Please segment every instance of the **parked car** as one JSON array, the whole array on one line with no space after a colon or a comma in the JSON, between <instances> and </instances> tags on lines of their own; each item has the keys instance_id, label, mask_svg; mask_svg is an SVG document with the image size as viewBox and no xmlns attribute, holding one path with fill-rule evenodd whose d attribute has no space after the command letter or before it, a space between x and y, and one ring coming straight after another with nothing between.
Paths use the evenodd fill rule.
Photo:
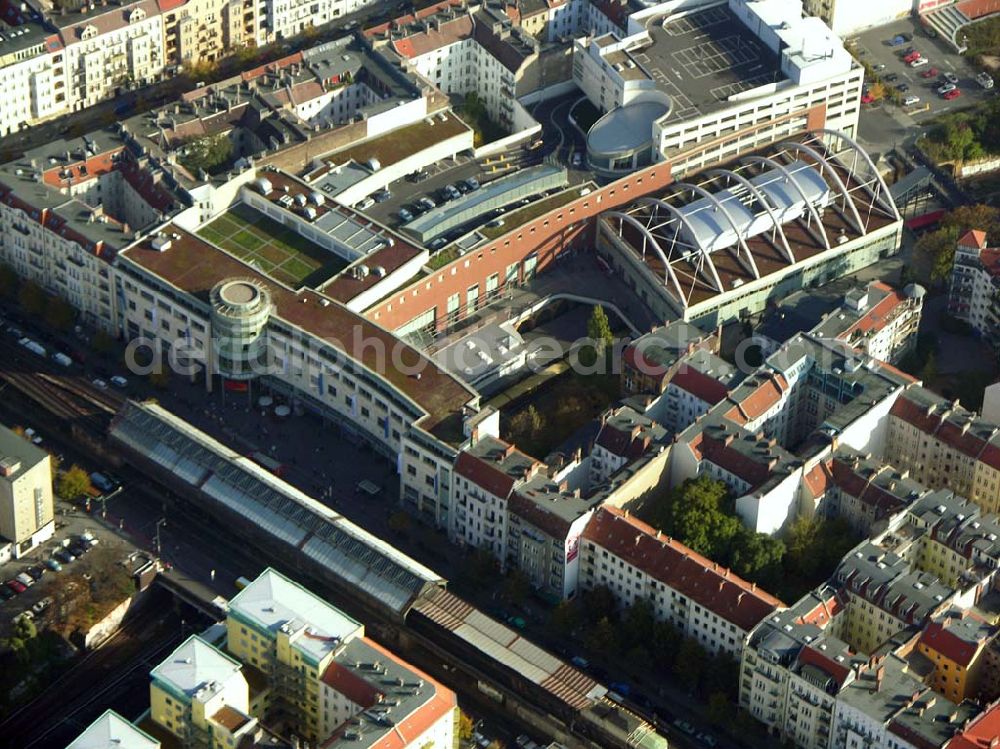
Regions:
<instances>
[{"instance_id":1,"label":"parked car","mask_svg":"<svg viewBox=\"0 0 1000 749\"><path fill-rule=\"evenodd\" d=\"M936 67L932 67L920 73L921 78L929 79L937 77L941 73Z\"/></svg>"},{"instance_id":2,"label":"parked car","mask_svg":"<svg viewBox=\"0 0 1000 749\"><path fill-rule=\"evenodd\" d=\"M72 544L68 549L75 557L80 558L90 550L90 546L86 544L83 544L77 541Z\"/></svg>"},{"instance_id":3,"label":"parked car","mask_svg":"<svg viewBox=\"0 0 1000 749\"><path fill-rule=\"evenodd\" d=\"M453 184L448 184L443 187L441 191L444 196L449 200L453 200L458 198L462 195L457 188Z\"/></svg>"},{"instance_id":4,"label":"parked car","mask_svg":"<svg viewBox=\"0 0 1000 749\"><path fill-rule=\"evenodd\" d=\"M397 216L403 223L411 221L414 217L413 213L406 207L401 207L397 213Z\"/></svg>"},{"instance_id":5,"label":"parked car","mask_svg":"<svg viewBox=\"0 0 1000 749\"><path fill-rule=\"evenodd\" d=\"M24 593L28 587L16 579L11 579L5 583L8 588L16 594Z\"/></svg>"},{"instance_id":6,"label":"parked car","mask_svg":"<svg viewBox=\"0 0 1000 749\"><path fill-rule=\"evenodd\" d=\"M579 168L582 164L582 156L581 152L577 151L572 154L571 163L574 168Z\"/></svg>"},{"instance_id":7,"label":"parked car","mask_svg":"<svg viewBox=\"0 0 1000 749\"><path fill-rule=\"evenodd\" d=\"M435 251L445 246L448 242L447 238L443 237L437 237L431 241L428 245L428 247L431 251Z\"/></svg>"},{"instance_id":8,"label":"parked car","mask_svg":"<svg viewBox=\"0 0 1000 749\"><path fill-rule=\"evenodd\" d=\"M884 82L889 83L893 83L899 79L899 75L895 73L891 73L883 78Z\"/></svg>"},{"instance_id":9,"label":"parked car","mask_svg":"<svg viewBox=\"0 0 1000 749\"><path fill-rule=\"evenodd\" d=\"M28 568L24 571L35 581L38 581L46 574L47 570L43 565L39 564Z\"/></svg>"},{"instance_id":10,"label":"parked car","mask_svg":"<svg viewBox=\"0 0 1000 749\"><path fill-rule=\"evenodd\" d=\"M690 736L694 736L696 733L694 726L685 720L678 718L673 721L673 725L682 732Z\"/></svg>"},{"instance_id":11,"label":"parked car","mask_svg":"<svg viewBox=\"0 0 1000 749\"><path fill-rule=\"evenodd\" d=\"M454 183L454 187L457 189L460 194L466 194L471 191L470 189L463 179Z\"/></svg>"},{"instance_id":12,"label":"parked car","mask_svg":"<svg viewBox=\"0 0 1000 749\"><path fill-rule=\"evenodd\" d=\"M27 588L33 586L35 582L33 578L25 572L21 572L15 576L15 580L23 585Z\"/></svg>"},{"instance_id":13,"label":"parked car","mask_svg":"<svg viewBox=\"0 0 1000 749\"><path fill-rule=\"evenodd\" d=\"M908 65L912 68L916 68L924 66L930 63L928 59L920 57L913 60Z\"/></svg>"},{"instance_id":14,"label":"parked car","mask_svg":"<svg viewBox=\"0 0 1000 749\"><path fill-rule=\"evenodd\" d=\"M373 194L373 198L376 203L382 203L388 201L392 197L390 191L386 189L382 189Z\"/></svg>"},{"instance_id":15,"label":"parked car","mask_svg":"<svg viewBox=\"0 0 1000 749\"><path fill-rule=\"evenodd\" d=\"M475 177L471 177L464 180L464 184L468 187L470 191L474 191L479 189L480 185L479 181Z\"/></svg>"},{"instance_id":16,"label":"parked car","mask_svg":"<svg viewBox=\"0 0 1000 749\"><path fill-rule=\"evenodd\" d=\"M994 86L994 82L993 78L987 72L982 72L975 77L976 82L984 89L992 89Z\"/></svg>"},{"instance_id":17,"label":"parked car","mask_svg":"<svg viewBox=\"0 0 1000 749\"><path fill-rule=\"evenodd\" d=\"M76 560L76 558L68 549L65 548L56 550L53 554L55 558L64 564L69 564Z\"/></svg>"},{"instance_id":18,"label":"parked car","mask_svg":"<svg viewBox=\"0 0 1000 749\"><path fill-rule=\"evenodd\" d=\"M696 736L696 740L697 740L706 746L714 748L718 746L718 741L710 734L706 732L699 732Z\"/></svg>"},{"instance_id":19,"label":"parked car","mask_svg":"<svg viewBox=\"0 0 1000 749\"><path fill-rule=\"evenodd\" d=\"M956 90L956 85L950 82L942 85L937 88L937 93L942 96L952 91Z\"/></svg>"},{"instance_id":20,"label":"parked car","mask_svg":"<svg viewBox=\"0 0 1000 749\"><path fill-rule=\"evenodd\" d=\"M904 35L900 34L892 38L887 41L888 46L893 47L897 47L901 46L907 42L907 40Z\"/></svg>"},{"instance_id":21,"label":"parked car","mask_svg":"<svg viewBox=\"0 0 1000 749\"><path fill-rule=\"evenodd\" d=\"M960 97L962 93L960 89L956 88L948 92L943 95L943 99L950 101Z\"/></svg>"},{"instance_id":22,"label":"parked car","mask_svg":"<svg viewBox=\"0 0 1000 749\"><path fill-rule=\"evenodd\" d=\"M590 664L586 659L581 656L572 656L570 663L580 669L587 669Z\"/></svg>"},{"instance_id":23,"label":"parked car","mask_svg":"<svg viewBox=\"0 0 1000 749\"><path fill-rule=\"evenodd\" d=\"M5 585L0 585L0 600L5 601L9 600L17 594L14 591Z\"/></svg>"},{"instance_id":24,"label":"parked car","mask_svg":"<svg viewBox=\"0 0 1000 749\"><path fill-rule=\"evenodd\" d=\"M45 565L51 570L57 572L62 570L62 566L55 558L51 558L45 561Z\"/></svg>"},{"instance_id":25,"label":"parked car","mask_svg":"<svg viewBox=\"0 0 1000 749\"><path fill-rule=\"evenodd\" d=\"M895 90L901 93L907 93L909 90L909 85L906 83L901 83L895 86Z\"/></svg>"},{"instance_id":26,"label":"parked car","mask_svg":"<svg viewBox=\"0 0 1000 749\"><path fill-rule=\"evenodd\" d=\"M425 196L420 198L417 202L417 204L422 210L427 211L431 210L438 205L430 198Z\"/></svg>"},{"instance_id":27,"label":"parked car","mask_svg":"<svg viewBox=\"0 0 1000 749\"><path fill-rule=\"evenodd\" d=\"M91 473L89 477L92 484L98 489L103 492L110 492L117 488L119 484L112 476L96 471Z\"/></svg>"},{"instance_id":28,"label":"parked car","mask_svg":"<svg viewBox=\"0 0 1000 749\"><path fill-rule=\"evenodd\" d=\"M886 64L882 63L878 63L880 64L875 65L873 69L876 71L881 71L886 69Z\"/></svg>"},{"instance_id":29,"label":"parked car","mask_svg":"<svg viewBox=\"0 0 1000 749\"><path fill-rule=\"evenodd\" d=\"M110 378L111 384L120 389L124 389L128 387L128 380L123 376L119 375L115 375Z\"/></svg>"},{"instance_id":30,"label":"parked car","mask_svg":"<svg viewBox=\"0 0 1000 749\"><path fill-rule=\"evenodd\" d=\"M99 389L104 390L108 389L108 385L107 381L101 378L96 378L92 380L92 384Z\"/></svg>"},{"instance_id":31,"label":"parked car","mask_svg":"<svg viewBox=\"0 0 1000 749\"><path fill-rule=\"evenodd\" d=\"M915 50L908 54L904 55L902 59L906 64L911 64L918 59L921 59L921 53Z\"/></svg>"},{"instance_id":32,"label":"parked car","mask_svg":"<svg viewBox=\"0 0 1000 749\"><path fill-rule=\"evenodd\" d=\"M43 598L38 601L31 607L31 611L36 615L40 615L52 604L53 600L52 598L47 596L48 597Z\"/></svg>"},{"instance_id":33,"label":"parked car","mask_svg":"<svg viewBox=\"0 0 1000 749\"><path fill-rule=\"evenodd\" d=\"M958 77L954 72L947 71L942 74L942 76L946 82L953 85L957 85L959 81Z\"/></svg>"},{"instance_id":34,"label":"parked car","mask_svg":"<svg viewBox=\"0 0 1000 749\"><path fill-rule=\"evenodd\" d=\"M864 104L868 104L873 103L877 100L868 92L866 92L861 96L861 102Z\"/></svg>"},{"instance_id":35,"label":"parked car","mask_svg":"<svg viewBox=\"0 0 1000 749\"><path fill-rule=\"evenodd\" d=\"M99 541L92 533L91 531L87 530L79 535L79 540L83 543L90 546L94 546L98 545Z\"/></svg>"},{"instance_id":36,"label":"parked car","mask_svg":"<svg viewBox=\"0 0 1000 749\"><path fill-rule=\"evenodd\" d=\"M622 682L613 682L608 685L609 690L616 692L625 697L629 696L631 692L631 687L628 683Z\"/></svg>"},{"instance_id":37,"label":"parked car","mask_svg":"<svg viewBox=\"0 0 1000 749\"><path fill-rule=\"evenodd\" d=\"M912 106L917 104L921 101L919 96L912 95L908 95L903 101L904 106Z\"/></svg>"},{"instance_id":38,"label":"parked car","mask_svg":"<svg viewBox=\"0 0 1000 749\"><path fill-rule=\"evenodd\" d=\"M371 197L366 197L356 203L354 207L358 210L364 211L372 207L376 203Z\"/></svg>"}]
</instances>

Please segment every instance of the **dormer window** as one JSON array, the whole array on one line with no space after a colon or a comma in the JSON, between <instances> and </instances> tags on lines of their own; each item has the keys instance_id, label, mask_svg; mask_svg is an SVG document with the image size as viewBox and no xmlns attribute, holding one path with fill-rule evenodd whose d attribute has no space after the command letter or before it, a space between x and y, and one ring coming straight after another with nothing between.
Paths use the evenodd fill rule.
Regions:
<instances>
[{"instance_id":1,"label":"dormer window","mask_svg":"<svg viewBox=\"0 0 1000 749\"><path fill-rule=\"evenodd\" d=\"M146 18L146 14L144 10L140 8L134 8L128 16L128 23L136 23L145 19Z\"/></svg>"},{"instance_id":2,"label":"dormer window","mask_svg":"<svg viewBox=\"0 0 1000 749\"><path fill-rule=\"evenodd\" d=\"M81 33L81 39L86 40L95 38L98 34L98 30L92 25L87 25Z\"/></svg>"}]
</instances>

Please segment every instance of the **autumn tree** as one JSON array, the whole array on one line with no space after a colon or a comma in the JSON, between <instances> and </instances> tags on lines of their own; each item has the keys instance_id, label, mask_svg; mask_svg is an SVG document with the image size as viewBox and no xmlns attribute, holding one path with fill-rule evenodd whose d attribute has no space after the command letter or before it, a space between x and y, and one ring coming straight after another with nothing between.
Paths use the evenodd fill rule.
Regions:
<instances>
[{"instance_id":1,"label":"autumn tree","mask_svg":"<svg viewBox=\"0 0 1000 749\"><path fill-rule=\"evenodd\" d=\"M74 464L60 475L56 484L56 493L62 500L72 501L83 496L93 490L90 479L86 470L78 465Z\"/></svg>"}]
</instances>

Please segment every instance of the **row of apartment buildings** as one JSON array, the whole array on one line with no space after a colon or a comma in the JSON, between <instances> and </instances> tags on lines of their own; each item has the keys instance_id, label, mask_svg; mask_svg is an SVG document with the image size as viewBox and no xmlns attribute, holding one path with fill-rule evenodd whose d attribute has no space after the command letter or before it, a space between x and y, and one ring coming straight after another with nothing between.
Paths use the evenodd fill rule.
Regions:
<instances>
[{"instance_id":1,"label":"row of apartment buildings","mask_svg":"<svg viewBox=\"0 0 1000 749\"><path fill-rule=\"evenodd\" d=\"M305 588L269 568L231 600L225 621L187 639L150 672L150 708L133 725L110 710L85 730L66 749L116 745L154 749L177 746L204 749L275 747L281 749L304 745L438 749L452 749L457 745L459 714L455 693L365 636L364 627Z\"/></svg>"},{"instance_id":2,"label":"row of apartment buildings","mask_svg":"<svg viewBox=\"0 0 1000 749\"><path fill-rule=\"evenodd\" d=\"M997 614L988 597L996 590L998 519L947 490L923 491L918 498L890 515L874 535L847 554L830 581L781 612L762 620L745 641L740 675L740 705L775 733L802 747L890 747L894 748L964 746L958 738L996 708L983 709L997 699L999 661Z\"/></svg>"}]
</instances>

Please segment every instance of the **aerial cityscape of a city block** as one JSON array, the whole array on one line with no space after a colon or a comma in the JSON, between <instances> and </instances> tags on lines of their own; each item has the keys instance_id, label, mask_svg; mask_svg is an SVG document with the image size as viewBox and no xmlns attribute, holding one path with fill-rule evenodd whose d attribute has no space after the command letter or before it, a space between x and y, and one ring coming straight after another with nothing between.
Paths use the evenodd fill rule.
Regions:
<instances>
[{"instance_id":1,"label":"aerial cityscape of a city block","mask_svg":"<svg viewBox=\"0 0 1000 749\"><path fill-rule=\"evenodd\" d=\"M1000 749L1000 0L0 0L0 748L12 749Z\"/></svg>"}]
</instances>

